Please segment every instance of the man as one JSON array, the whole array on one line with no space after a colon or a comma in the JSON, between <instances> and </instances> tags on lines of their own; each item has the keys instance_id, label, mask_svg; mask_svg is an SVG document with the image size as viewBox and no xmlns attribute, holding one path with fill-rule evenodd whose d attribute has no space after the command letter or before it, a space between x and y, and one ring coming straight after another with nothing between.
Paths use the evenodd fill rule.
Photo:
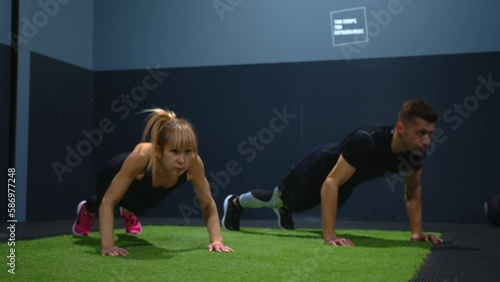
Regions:
<instances>
[{"instance_id":1,"label":"man","mask_svg":"<svg viewBox=\"0 0 500 282\"><path fill-rule=\"evenodd\" d=\"M381 126L357 130L352 133L340 144L332 144L320 145L305 154L289 168L289 172L279 185L272 191L256 189L238 196L232 195L227 196L224 202L224 215L222 221L223 227L228 230L239 230L239 220L244 208L272 208L278 216L279 227L286 229L294 229L292 212L300 212L321 204L322 224L324 243L335 246L353 246L351 239L338 237L335 230L337 209L341 207L349 197L355 186L372 179L400 172L405 172L405 203L412 234L411 241L431 241L435 244L443 241L432 234L424 234L422 226L422 194L421 179L422 163L438 118L437 114L428 103L421 100L410 100L403 103L395 126L387 127Z\"/></svg>"}]
</instances>

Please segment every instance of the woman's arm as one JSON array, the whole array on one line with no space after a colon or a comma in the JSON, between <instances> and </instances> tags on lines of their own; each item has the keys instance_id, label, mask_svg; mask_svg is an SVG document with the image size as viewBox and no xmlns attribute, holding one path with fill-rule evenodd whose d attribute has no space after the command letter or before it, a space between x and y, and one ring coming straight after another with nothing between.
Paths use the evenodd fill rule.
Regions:
<instances>
[{"instance_id":1,"label":"woman's arm","mask_svg":"<svg viewBox=\"0 0 500 282\"><path fill-rule=\"evenodd\" d=\"M99 207L99 226L101 238L101 251L102 255L126 255L127 251L114 245L114 211L116 206L123 197L132 182L139 174L144 173L149 155L144 153L142 149L143 146L138 145L130 155L125 160L120 170L115 176L112 181L103 198Z\"/></svg>"},{"instance_id":2,"label":"woman's arm","mask_svg":"<svg viewBox=\"0 0 500 282\"><path fill-rule=\"evenodd\" d=\"M224 245L220 229L220 223L216 205L211 195L209 184L205 176L204 167L203 163L200 157L198 156L191 166L188 172L190 175L198 198L205 223L209 234L210 244L208 247L210 251L225 252L232 251L232 249Z\"/></svg>"}]
</instances>

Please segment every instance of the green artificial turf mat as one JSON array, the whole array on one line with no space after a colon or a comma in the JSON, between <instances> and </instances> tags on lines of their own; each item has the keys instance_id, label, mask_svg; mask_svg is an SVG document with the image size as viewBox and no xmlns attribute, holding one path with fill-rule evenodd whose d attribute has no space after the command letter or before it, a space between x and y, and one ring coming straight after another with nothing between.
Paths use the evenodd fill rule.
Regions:
<instances>
[{"instance_id":1,"label":"green artificial turf mat","mask_svg":"<svg viewBox=\"0 0 500 282\"><path fill-rule=\"evenodd\" d=\"M10 252L10 247L3 243L0 248L3 259L3 270L0 276L0 281L408 281L415 275L429 253L432 245L428 242L410 242L410 232L362 230L339 230L338 235L350 238L356 245L355 247L333 247L324 244L319 229L300 229L292 231L267 228L243 228L238 232L223 231L224 242L236 251L229 253L208 252L208 235L205 227L167 226L144 226L142 235L125 235L123 229L115 230L116 245L128 249L129 255L120 257L104 257L100 255L100 241L98 231L84 237L65 235L34 240L16 241L15 250L15 274L8 273L7 256Z\"/></svg>"}]
</instances>

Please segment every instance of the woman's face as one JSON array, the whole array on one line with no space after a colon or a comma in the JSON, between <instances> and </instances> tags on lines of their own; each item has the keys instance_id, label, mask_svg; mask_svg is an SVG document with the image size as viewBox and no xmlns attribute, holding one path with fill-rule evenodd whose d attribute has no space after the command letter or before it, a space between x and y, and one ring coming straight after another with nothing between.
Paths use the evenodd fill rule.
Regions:
<instances>
[{"instance_id":1,"label":"woman's face","mask_svg":"<svg viewBox=\"0 0 500 282\"><path fill-rule=\"evenodd\" d=\"M175 175L180 175L184 173L189 167L195 156L193 148L179 148L171 144L167 144L164 149L161 156L161 162L168 173L171 173Z\"/></svg>"}]
</instances>

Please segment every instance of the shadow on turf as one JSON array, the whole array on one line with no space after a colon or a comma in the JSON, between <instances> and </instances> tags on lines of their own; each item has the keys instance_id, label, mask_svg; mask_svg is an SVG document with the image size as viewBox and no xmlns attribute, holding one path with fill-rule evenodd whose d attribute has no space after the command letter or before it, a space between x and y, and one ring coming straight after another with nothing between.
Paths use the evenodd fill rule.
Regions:
<instances>
[{"instance_id":1,"label":"shadow on turf","mask_svg":"<svg viewBox=\"0 0 500 282\"><path fill-rule=\"evenodd\" d=\"M430 242L411 242L409 238L408 241L385 239L375 237L361 236L342 232L338 232L338 236L339 236L351 239L355 245L359 247L382 248L407 247L412 247L428 249L431 244ZM290 231L289 230L290 234L276 233L270 233L248 230L243 229L238 232L244 233L270 236L290 238L311 239L318 240L322 240L322 230L298 230Z\"/></svg>"},{"instance_id":2,"label":"shadow on turf","mask_svg":"<svg viewBox=\"0 0 500 282\"><path fill-rule=\"evenodd\" d=\"M181 253L200 250L205 250L201 247L197 247L182 249L177 249L171 250L158 247L139 237L133 235L121 234L117 234L118 239L115 241L116 245L126 249L130 254L127 256L122 256L123 259L144 260L165 259L172 258L175 253ZM87 253L100 256L101 246L100 238L85 236L80 237L78 236L72 236L75 239L74 244L82 246L92 247L96 251L87 251Z\"/></svg>"}]
</instances>

